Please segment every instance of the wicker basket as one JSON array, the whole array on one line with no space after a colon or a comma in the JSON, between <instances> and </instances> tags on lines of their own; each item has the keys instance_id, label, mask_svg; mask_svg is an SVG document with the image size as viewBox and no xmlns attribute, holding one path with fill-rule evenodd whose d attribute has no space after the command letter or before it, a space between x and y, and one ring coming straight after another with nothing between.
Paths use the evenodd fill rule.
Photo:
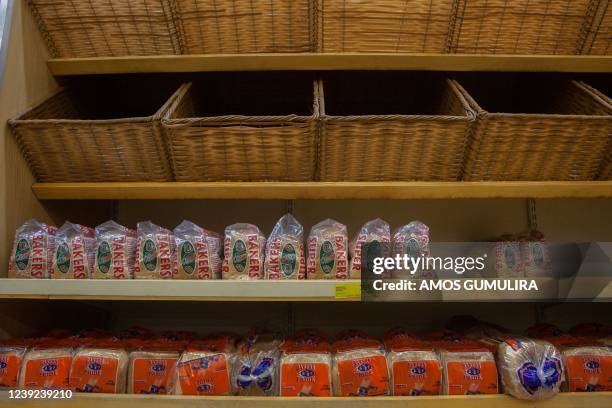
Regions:
<instances>
[{"instance_id":1,"label":"wicker basket","mask_svg":"<svg viewBox=\"0 0 612 408\"><path fill-rule=\"evenodd\" d=\"M379 1L359 0L318 0L318 44L320 52L385 52L389 53L412 52L441 53L446 52L450 23L456 12L457 0L383 0Z\"/></svg>"},{"instance_id":2,"label":"wicker basket","mask_svg":"<svg viewBox=\"0 0 612 408\"><path fill-rule=\"evenodd\" d=\"M185 46L186 54L222 54L314 52L314 0L235 0L231 1L201 0L176 0Z\"/></svg>"},{"instance_id":3,"label":"wicker basket","mask_svg":"<svg viewBox=\"0 0 612 408\"><path fill-rule=\"evenodd\" d=\"M460 0L450 40L450 53L485 54L577 54L584 39L585 24L589 23L592 0L481 0Z\"/></svg>"},{"instance_id":4,"label":"wicker basket","mask_svg":"<svg viewBox=\"0 0 612 408\"><path fill-rule=\"evenodd\" d=\"M585 26L586 33L585 40L582 49L582 54L603 55L612 55L612 5L609 0L593 0L591 5L593 17L591 23Z\"/></svg>"},{"instance_id":5,"label":"wicker basket","mask_svg":"<svg viewBox=\"0 0 612 408\"><path fill-rule=\"evenodd\" d=\"M489 81L481 80L472 86L460 89L478 115L468 150L463 180L533 180L537 181L556 180L594 180L599 173L612 133L612 119L610 105L581 82L562 80L551 80L536 77L529 81L525 79L494 78Z\"/></svg>"},{"instance_id":6,"label":"wicker basket","mask_svg":"<svg viewBox=\"0 0 612 408\"><path fill-rule=\"evenodd\" d=\"M405 74L392 74L372 73L362 74L361 78L337 77L325 81L325 100L320 104L323 124L320 143L318 177L322 181L405 181L412 180L435 181L455 181L460 179L465 150L469 132L475 117L467 102L459 92L454 81L440 78L430 80ZM323 88L320 92L323 101Z\"/></svg>"},{"instance_id":7,"label":"wicker basket","mask_svg":"<svg viewBox=\"0 0 612 408\"><path fill-rule=\"evenodd\" d=\"M182 54L181 46L174 0L117 0L95 1L71 0L27 0L46 42L52 56L65 58L146 55Z\"/></svg>"},{"instance_id":8,"label":"wicker basket","mask_svg":"<svg viewBox=\"0 0 612 408\"><path fill-rule=\"evenodd\" d=\"M115 181L172 181L172 176L169 158L161 124L161 117L170 108L170 102L178 95L149 86L150 92L143 89L129 93L129 84L123 83L125 89L121 94L121 83L116 87L102 79L98 79L94 89L83 84L60 90L42 103L9 122L16 140L36 179L41 182L92 182Z\"/></svg>"},{"instance_id":9,"label":"wicker basket","mask_svg":"<svg viewBox=\"0 0 612 408\"><path fill-rule=\"evenodd\" d=\"M177 99L163 121L169 140L173 166L177 181L309 181L313 179L316 160L316 145L319 111L316 85L314 96L311 79L289 86L281 75L275 75L274 80L254 77L195 83L183 86Z\"/></svg>"},{"instance_id":10,"label":"wicker basket","mask_svg":"<svg viewBox=\"0 0 612 408\"><path fill-rule=\"evenodd\" d=\"M612 137L608 145L606 157L603 162L599 177L600 180L612 180ZM596 95L603 100L608 107L608 111L612 113L612 98L595 88L582 82L581 84L587 88Z\"/></svg>"}]
</instances>

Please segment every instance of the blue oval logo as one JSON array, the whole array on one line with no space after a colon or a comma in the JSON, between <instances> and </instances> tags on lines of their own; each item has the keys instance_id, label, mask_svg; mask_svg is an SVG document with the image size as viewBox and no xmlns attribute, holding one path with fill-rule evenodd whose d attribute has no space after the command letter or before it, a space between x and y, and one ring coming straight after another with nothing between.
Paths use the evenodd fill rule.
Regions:
<instances>
[{"instance_id":1,"label":"blue oval logo","mask_svg":"<svg viewBox=\"0 0 612 408\"><path fill-rule=\"evenodd\" d=\"M480 374L480 369L479 369L475 367L472 367L466 370L467 374L472 376L476 376Z\"/></svg>"},{"instance_id":2,"label":"blue oval logo","mask_svg":"<svg viewBox=\"0 0 612 408\"><path fill-rule=\"evenodd\" d=\"M52 363L48 363L42 367L42 371L47 372L54 372L57 368L57 364Z\"/></svg>"},{"instance_id":3,"label":"blue oval logo","mask_svg":"<svg viewBox=\"0 0 612 408\"><path fill-rule=\"evenodd\" d=\"M415 367L413 367L411 371L413 375L421 375L425 373L426 372L425 367L419 366Z\"/></svg>"},{"instance_id":4,"label":"blue oval logo","mask_svg":"<svg viewBox=\"0 0 612 408\"><path fill-rule=\"evenodd\" d=\"M369 372L372 368L371 364L367 363L363 363L359 365L356 367L357 371L362 373Z\"/></svg>"},{"instance_id":5,"label":"blue oval logo","mask_svg":"<svg viewBox=\"0 0 612 408\"><path fill-rule=\"evenodd\" d=\"M161 372L165 371L166 368L164 364L154 364L151 366L151 370L154 372Z\"/></svg>"},{"instance_id":6,"label":"blue oval logo","mask_svg":"<svg viewBox=\"0 0 612 408\"><path fill-rule=\"evenodd\" d=\"M299 376L305 378L310 378L314 377L314 371L309 369L305 369L299 372Z\"/></svg>"},{"instance_id":7,"label":"blue oval logo","mask_svg":"<svg viewBox=\"0 0 612 408\"><path fill-rule=\"evenodd\" d=\"M7 363L3 361L0 361L0 369L5 369L7 367Z\"/></svg>"},{"instance_id":8,"label":"blue oval logo","mask_svg":"<svg viewBox=\"0 0 612 408\"><path fill-rule=\"evenodd\" d=\"M597 361L590 360L592 361L587 361L585 364L586 368L591 369L597 369L601 366L600 365Z\"/></svg>"},{"instance_id":9,"label":"blue oval logo","mask_svg":"<svg viewBox=\"0 0 612 408\"><path fill-rule=\"evenodd\" d=\"M102 366L100 363L90 363L88 366L89 369L93 371L97 371L101 370Z\"/></svg>"},{"instance_id":10,"label":"blue oval logo","mask_svg":"<svg viewBox=\"0 0 612 408\"><path fill-rule=\"evenodd\" d=\"M212 385L208 384L199 384L197 388L198 390L204 392L212 390Z\"/></svg>"}]
</instances>

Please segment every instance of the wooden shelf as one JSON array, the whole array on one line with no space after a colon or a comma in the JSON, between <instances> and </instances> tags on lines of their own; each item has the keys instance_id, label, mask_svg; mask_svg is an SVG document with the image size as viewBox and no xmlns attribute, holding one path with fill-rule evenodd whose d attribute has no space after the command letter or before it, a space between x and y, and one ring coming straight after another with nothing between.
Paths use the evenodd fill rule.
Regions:
<instances>
[{"instance_id":1,"label":"wooden shelf","mask_svg":"<svg viewBox=\"0 0 612 408\"><path fill-rule=\"evenodd\" d=\"M234 182L166 182L74 183L34 183L32 189L37 198L42 200L91 199L129 200L144 199L444 199L467 198L597 198L612 197L612 181L552 182L254 182L250 183Z\"/></svg>"},{"instance_id":2,"label":"wooden shelf","mask_svg":"<svg viewBox=\"0 0 612 408\"><path fill-rule=\"evenodd\" d=\"M196 72L209 71L261 71L284 70L423 70L446 71L526 71L549 72L610 72L612 68L612 57L608 56L513 55L470 55L448 54L407 54L329 53L321 54L300 53L296 54L185 55L116 57L52 59L47 63L53 75L76 75L97 74L142 73Z\"/></svg>"},{"instance_id":3,"label":"wooden shelf","mask_svg":"<svg viewBox=\"0 0 612 408\"><path fill-rule=\"evenodd\" d=\"M590 408L609 408L612 404L612 392L590 393L562 393L548 400L529 403L504 395L456 396L406 397L382 397L362 398L358 397L342 398L293 398L271 397L199 397L177 396L133 395L90 394L77 394L71 399L47 401L43 400L8 400L8 392L0 392L0 407L18 406L26 408L53 406L58 408L87 406L89 408L111 407L116 408L160 407L205 408L234 408L238 407L261 408L275 407L284 408L370 408L378 407L399 408L409 407L414 408L471 408L480 403L498 408L575 408L588 406Z\"/></svg>"},{"instance_id":4,"label":"wooden shelf","mask_svg":"<svg viewBox=\"0 0 612 408\"><path fill-rule=\"evenodd\" d=\"M111 300L146 300L215 301L360 301L360 281L264 281L242 281L216 280L212 281L174 280L61 280L39 279L0 279L0 298L41 299Z\"/></svg>"}]
</instances>

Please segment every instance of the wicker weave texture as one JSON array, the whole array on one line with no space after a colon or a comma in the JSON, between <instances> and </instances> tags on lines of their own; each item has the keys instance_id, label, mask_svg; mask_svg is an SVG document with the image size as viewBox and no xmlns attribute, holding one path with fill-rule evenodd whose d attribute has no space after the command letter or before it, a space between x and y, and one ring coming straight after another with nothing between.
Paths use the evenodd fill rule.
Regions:
<instances>
[{"instance_id":1,"label":"wicker weave texture","mask_svg":"<svg viewBox=\"0 0 612 408\"><path fill-rule=\"evenodd\" d=\"M599 177L600 180L612 180L612 135L608 145L606 157L605 157ZM602 100L605 105L612 107L612 98L606 95L599 90L585 83L581 82L581 84ZM612 112L611 108L607 111Z\"/></svg>"},{"instance_id":2,"label":"wicker weave texture","mask_svg":"<svg viewBox=\"0 0 612 408\"><path fill-rule=\"evenodd\" d=\"M178 54L182 52L174 0L107 0L103 1L87 0L27 0L53 57L68 58L140 55L159 55Z\"/></svg>"},{"instance_id":3,"label":"wicker weave texture","mask_svg":"<svg viewBox=\"0 0 612 408\"><path fill-rule=\"evenodd\" d=\"M610 0L593 0L591 5L593 17L591 22L585 25L586 36L582 51L583 54L602 55L612 55L612 5Z\"/></svg>"},{"instance_id":4,"label":"wicker weave texture","mask_svg":"<svg viewBox=\"0 0 612 408\"><path fill-rule=\"evenodd\" d=\"M153 181L172 181L172 176L167 149L161 126L161 115L168 109L170 100L152 116L134 118L99 120L84 120L78 111L79 103L73 99L67 90L63 89L44 102L9 123L19 146L37 181L42 182Z\"/></svg>"},{"instance_id":5,"label":"wicker weave texture","mask_svg":"<svg viewBox=\"0 0 612 408\"><path fill-rule=\"evenodd\" d=\"M230 1L208 0L177 0L179 14L187 54L220 54L309 52L314 51L314 4L312 0L234 0Z\"/></svg>"},{"instance_id":6,"label":"wicker weave texture","mask_svg":"<svg viewBox=\"0 0 612 408\"><path fill-rule=\"evenodd\" d=\"M318 25L318 43L320 52L410 52L442 53L446 51L450 22L455 12L458 0L382 0L378 1L360 0L319 0L317 9Z\"/></svg>"},{"instance_id":7,"label":"wicker weave texture","mask_svg":"<svg viewBox=\"0 0 612 408\"><path fill-rule=\"evenodd\" d=\"M278 116L256 116L234 115L199 117L194 86L188 84L183 87L174 107L169 111L163 122L169 141L173 167L177 181L313 181L316 158L316 148L318 129L318 110L316 88L312 98L313 114L309 116L290 115Z\"/></svg>"},{"instance_id":8,"label":"wicker weave texture","mask_svg":"<svg viewBox=\"0 0 612 408\"><path fill-rule=\"evenodd\" d=\"M337 116L322 114L322 128L319 157L318 178L322 181L455 181L460 179L465 150L469 132L475 116L464 98L458 91L454 81L447 80L442 89L437 114L417 115L383 115L379 114L371 115ZM423 98L418 94L404 96L408 98ZM324 91L319 93L323 98Z\"/></svg>"},{"instance_id":9,"label":"wicker weave texture","mask_svg":"<svg viewBox=\"0 0 612 408\"><path fill-rule=\"evenodd\" d=\"M589 20L590 4L592 0L460 0L450 41L450 52L457 53L492 54L562 54L566 55L577 54L584 39L585 25Z\"/></svg>"},{"instance_id":10,"label":"wicker weave texture","mask_svg":"<svg viewBox=\"0 0 612 408\"><path fill-rule=\"evenodd\" d=\"M491 113L486 111L462 89L478 115L468 150L463 180L471 181L482 180L524 180L531 181L566 180L575 181L596 179L601 168L612 133L612 111L610 106L580 82L568 81L557 95L552 96L551 113L524 114L516 113Z\"/></svg>"}]
</instances>

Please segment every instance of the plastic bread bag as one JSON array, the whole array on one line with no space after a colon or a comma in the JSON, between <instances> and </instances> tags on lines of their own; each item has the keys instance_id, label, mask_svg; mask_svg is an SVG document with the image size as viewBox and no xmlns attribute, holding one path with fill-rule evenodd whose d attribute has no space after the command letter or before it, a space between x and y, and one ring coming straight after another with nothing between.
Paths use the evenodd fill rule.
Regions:
<instances>
[{"instance_id":1,"label":"plastic bread bag","mask_svg":"<svg viewBox=\"0 0 612 408\"><path fill-rule=\"evenodd\" d=\"M73 350L72 346L56 345L50 343L45 345L40 345L33 347L25 354L19 377L19 389L68 389Z\"/></svg>"},{"instance_id":2,"label":"plastic bread bag","mask_svg":"<svg viewBox=\"0 0 612 408\"><path fill-rule=\"evenodd\" d=\"M612 348L603 346L582 346L578 347L571 347L565 348L562 352L563 358L567 373L567 390L570 392L591 392L612 391Z\"/></svg>"},{"instance_id":3,"label":"plastic bread bag","mask_svg":"<svg viewBox=\"0 0 612 408\"><path fill-rule=\"evenodd\" d=\"M261 331L251 331L247 338L239 344L237 363L234 368L232 377L233 385L238 395L247 396L278 396L279 392L279 383L280 347L282 340L278 334Z\"/></svg>"},{"instance_id":4,"label":"plastic bread bag","mask_svg":"<svg viewBox=\"0 0 612 408\"><path fill-rule=\"evenodd\" d=\"M421 340L405 329L395 328L385 334L385 346L387 353L387 361L389 369L392 395L397 396L439 395L441 390L442 370L438 355L428 343Z\"/></svg>"},{"instance_id":5,"label":"plastic bread bag","mask_svg":"<svg viewBox=\"0 0 612 408\"><path fill-rule=\"evenodd\" d=\"M55 235L55 242L51 272L51 279L90 279L93 273L95 240L95 231L91 228L66 221L60 228Z\"/></svg>"},{"instance_id":6,"label":"plastic bread bag","mask_svg":"<svg viewBox=\"0 0 612 408\"><path fill-rule=\"evenodd\" d=\"M222 279L228 279L251 280L263 279L264 273L264 264L265 238L257 226L245 223L239 223L228 226L225 231L224 246L224 257L222 265Z\"/></svg>"},{"instance_id":7,"label":"plastic bread bag","mask_svg":"<svg viewBox=\"0 0 612 408\"><path fill-rule=\"evenodd\" d=\"M125 227L111 220L100 225L95 228L96 237L95 258L93 279L129 279L133 278L133 270L135 258L136 244L136 232Z\"/></svg>"},{"instance_id":8,"label":"plastic bread bag","mask_svg":"<svg viewBox=\"0 0 612 408\"><path fill-rule=\"evenodd\" d=\"M121 394L125 393L129 357L124 342L115 340L99 339L78 348L74 354L71 365L69 385L71 389L77 392L96 393L116 393Z\"/></svg>"},{"instance_id":9,"label":"plastic bread bag","mask_svg":"<svg viewBox=\"0 0 612 408\"><path fill-rule=\"evenodd\" d=\"M521 251L521 244L517 237L510 235L504 235L497 240L494 245L494 255L488 258L494 260L494 265L495 277L510 278L515 278L524 277L525 273L522 254Z\"/></svg>"},{"instance_id":10,"label":"plastic bread bag","mask_svg":"<svg viewBox=\"0 0 612 408\"><path fill-rule=\"evenodd\" d=\"M172 232L149 221L137 223L137 244L136 259L134 269L134 279L172 279L176 272L176 250L174 236Z\"/></svg>"},{"instance_id":11,"label":"plastic bread bag","mask_svg":"<svg viewBox=\"0 0 612 408\"><path fill-rule=\"evenodd\" d=\"M7 389L14 389L18 387L20 372L28 346L26 342L17 340L0 341L0 390Z\"/></svg>"},{"instance_id":12,"label":"plastic bread bag","mask_svg":"<svg viewBox=\"0 0 612 408\"><path fill-rule=\"evenodd\" d=\"M348 239L346 226L338 222L331 219L327 219L312 227L308 239L307 279L348 279Z\"/></svg>"},{"instance_id":13,"label":"plastic bread bag","mask_svg":"<svg viewBox=\"0 0 612 408\"><path fill-rule=\"evenodd\" d=\"M220 235L214 232L204 229L189 221L184 221L174 229L176 243L177 263L178 270L175 279L200 279L204 280L221 278L221 254L222 248Z\"/></svg>"},{"instance_id":14,"label":"plastic bread bag","mask_svg":"<svg viewBox=\"0 0 612 408\"><path fill-rule=\"evenodd\" d=\"M519 399L530 400L540 400L550 398L558 393L565 376L562 357L558 350L549 342L524 338L508 338L499 344L498 355L498 367L505 392Z\"/></svg>"},{"instance_id":15,"label":"plastic bread bag","mask_svg":"<svg viewBox=\"0 0 612 408\"><path fill-rule=\"evenodd\" d=\"M132 394L168 394L174 387L175 376L177 363L185 344L182 342L152 340L143 342L138 349L130 352L129 359L127 389L127 393Z\"/></svg>"},{"instance_id":16,"label":"plastic bread bag","mask_svg":"<svg viewBox=\"0 0 612 408\"><path fill-rule=\"evenodd\" d=\"M362 247L363 244L370 244L374 246L378 243L391 243L391 236L390 227L388 223L381 219L377 218L366 223L362 226L358 234L352 240L349 245L351 261L350 262L349 277L352 279L361 279ZM377 256L383 256L388 254L377 254Z\"/></svg>"},{"instance_id":17,"label":"plastic bread bag","mask_svg":"<svg viewBox=\"0 0 612 408\"><path fill-rule=\"evenodd\" d=\"M335 396L376 396L389 394L389 376L385 354L380 342L359 331L349 330L338 333L333 344L333 387Z\"/></svg>"},{"instance_id":18,"label":"plastic bread bag","mask_svg":"<svg viewBox=\"0 0 612 408\"><path fill-rule=\"evenodd\" d=\"M450 395L498 394L499 390L497 369L493 353L484 350L478 351L452 351L444 350L440 352L440 358L442 365L443 374L442 389L442 394Z\"/></svg>"},{"instance_id":19,"label":"plastic bread bag","mask_svg":"<svg viewBox=\"0 0 612 408\"><path fill-rule=\"evenodd\" d=\"M393 256L402 256L406 255L409 259L424 257L428 257L430 254L429 241L429 227L420 221L413 221L397 229L394 233L392 238ZM432 276L432 272L421 267L416 270L396 270L392 273L394 278L404 278L408 277L417 278L428 278Z\"/></svg>"},{"instance_id":20,"label":"plastic bread bag","mask_svg":"<svg viewBox=\"0 0 612 408\"><path fill-rule=\"evenodd\" d=\"M57 230L55 227L44 224L34 219L30 219L16 230L13 248L10 257L8 272L8 278L36 278L34 279L48 278L50 273L53 256L54 244L54 236Z\"/></svg>"},{"instance_id":21,"label":"plastic bread bag","mask_svg":"<svg viewBox=\"0 0 612 408\"><path fill-rule=\"evenodd\" d=\"M271 280L306 279L306 265L304 249L304 233L302 225L290 214L286 214L279 219L268 239L266 247L265 264L265 278Z\"/></svg>"},{"instance_id":22,"label":"plastic bread bag","mask_svg":"<svg viewBox=\"0 0 612 408\"><path fill-rule=\"evenodd\" d=\"M216 335L200 340L195 340L190 343L180 357L176 369L174 394L181 395L206 395L225 396L234 394L232 383L232 372L236 358L236 337L231 335Z\"/></svg>"},{"instance_id":23,"label":"plastic bread bag","mask_svg":"<svg viewBox=\"0 0 612 408\"><path fill-rule=\"evenodd\" d=\"M528 234L522 235L519 238L519 243L522 262L523 266L524 276L529 277L552 277L552 268L550 256L543 234L538 231L533 231Z\"/></svg>"},{"instance_id":24,"label":"plastic bread bag","mask_svg":"<svg viewBox=\"0 0 612 408\"><path fill-rule=\"evenodd\" d=\"M289 397L327 397L332 395L331 386L332 362L329 342L321 332L309 329L305 329L297 332L293 335L286 338L281 348L282 352L280 372L280 396Z\"/></svg>"}]
</instances>

